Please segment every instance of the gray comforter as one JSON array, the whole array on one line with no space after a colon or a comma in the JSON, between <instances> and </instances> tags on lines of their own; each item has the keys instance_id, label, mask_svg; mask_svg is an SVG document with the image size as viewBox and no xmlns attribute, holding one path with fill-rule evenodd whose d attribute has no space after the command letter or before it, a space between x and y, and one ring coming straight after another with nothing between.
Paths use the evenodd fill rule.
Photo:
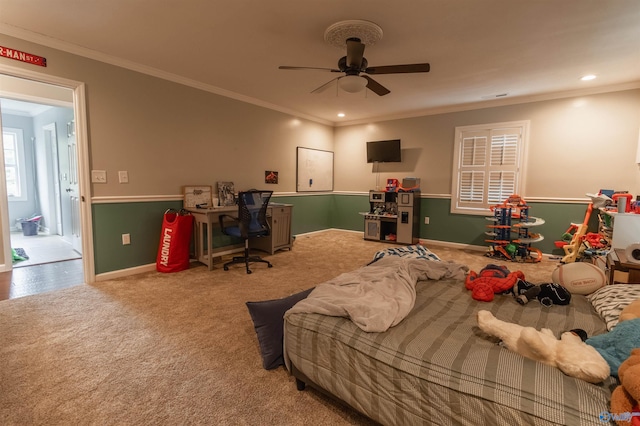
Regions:
<instances>
[{"instance_id":1,"label":"gray comforter","mask_svg":"<svg viewBox=\"0 0 640 426\"><path fill-rule=\"evenodd\" d=\"M379 259L375 263L341 275L317 286L307 298L299 302L285 314L285 318L294 313L312 313L349 318L361 329L368 332L382 332L402 321L414 307L416 296L416 283L420 280L435 280L450 278L463 280L468 269L466 266L451 262L429 260L418 258L411 258L390 256Z\"/></svg>"}]
</instances>

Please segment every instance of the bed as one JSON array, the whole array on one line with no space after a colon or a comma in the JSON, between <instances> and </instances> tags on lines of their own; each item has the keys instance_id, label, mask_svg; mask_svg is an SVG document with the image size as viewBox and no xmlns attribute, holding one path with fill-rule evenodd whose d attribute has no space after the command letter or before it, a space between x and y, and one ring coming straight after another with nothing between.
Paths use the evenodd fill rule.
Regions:
<instances>
[{"instance_id":1,"label":"bed","mask_svg":"<svg viewBox=\"0 0 640 426\"><path fill-rule=\"evenodd\" d=\"M384 425L432 424L497 425L603 425L606 418L611 393L618 381L612 377L596 385L567 376L555 368L527 359L502 347L496 339L483 333L476 325L476 311L483 309L490 310L497 318L538 328L547 327L557 333L580 327L591 336L607 332L607 325L585 296L574 295L569 305L546 307L531 303L521 307L511 296L499 295L490 303L474 301L461 280L444 278L437 280L419 280L415 286L415 303L404 319L384 332L365 332L348 318L303 312L286 313L284 330L284 353L288 368L295 377L299 390L309 385L331 395L372 419Z\"/></svg>"}]
</instances>

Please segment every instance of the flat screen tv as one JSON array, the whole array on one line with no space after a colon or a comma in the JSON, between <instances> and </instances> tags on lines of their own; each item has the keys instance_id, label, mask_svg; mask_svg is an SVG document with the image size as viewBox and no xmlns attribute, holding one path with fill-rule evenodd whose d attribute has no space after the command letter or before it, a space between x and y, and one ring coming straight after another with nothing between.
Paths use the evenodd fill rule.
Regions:
<instances>
[{"instance_id":1,"label":"flat screen tv","mask_svg":"<svg viewBox=\"0 0 640 426\"><path fill-rule=\"evenodd\" d=\"M367 143L367 163L384 162L401 162L401 142L399 138L395 140L371 141Z\"/></svg>"}]
</instances>

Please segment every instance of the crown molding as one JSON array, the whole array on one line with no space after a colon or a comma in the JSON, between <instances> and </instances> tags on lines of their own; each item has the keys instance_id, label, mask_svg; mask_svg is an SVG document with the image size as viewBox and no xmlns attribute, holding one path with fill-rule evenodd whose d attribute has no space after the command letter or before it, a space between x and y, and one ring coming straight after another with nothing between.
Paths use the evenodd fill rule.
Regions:
<instances>
[{"instance_id":1,"label":"crown molding","mask_svg":"<svg viewBox=\"0 0 640 426\"><path fill-rule=\"evenodd\" d=\"M116 57L41 34L36 33L5 24L0 22L0 33L12 37L90 59L127 69L211 93L293 116L333 127L335 122L322 119L247 96L211 85L141 64Z\"/></svg>"},{"instance_id":2,"label":"crown molding","mask_svg":"<svg viewBox=\"0 0 640 426\"><path fill-rule=\"evenodd\" d=\"M340 122L333 125L336 127L344 127L354 125L368 124L376 122L413 118L434 115L466 111L521 104L544 101L614 92L619 91L632 90L640 88L640 81L634 81L625 83L565 91L547 93L534 95L495 99L455 105L426 109L391 115L378 116L367 119Z\"/></svg>"},{"instance_id":3,"label":"crown molding","mask_svg":"<svg viewBox=\"0 0 640 426\"><path fill-rule=\"evenodd\" d=\"M466 111L544 101L573 97L636 89L640 88L640 81L629 82L619 84L525 96L503 98L413 111L389 115L382 115L365 119L338 122L323 119L286 108L244 95L137 63L119 58L50 37L43 34L39 34L6 24L0 22L0 33L5 35L59 50L72 54L134 71L232 99L247 103L332 127L344 127L371 123Z\"/></svg>"}]
</instances>

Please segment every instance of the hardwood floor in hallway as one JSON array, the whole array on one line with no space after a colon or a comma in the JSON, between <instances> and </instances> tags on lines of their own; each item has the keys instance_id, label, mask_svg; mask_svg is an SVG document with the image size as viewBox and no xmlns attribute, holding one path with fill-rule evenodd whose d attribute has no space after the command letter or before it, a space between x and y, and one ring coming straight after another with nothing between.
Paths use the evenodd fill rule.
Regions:
<instances>
[{"instance_id":1,"label":"hardwood floor in hallway","mask_svg":"<svg viewBox=\"0 0 640 426\"><path fill-rule=\"evenodd\" d=\"M12 271L0 273L0 300L6 300L60 289L83 284L84 282L82 259L71 260L49 263L18 268L14 268Z\"/></svg>"},{"instance_id":2,"label":"hardwood floor in hallway","mask_svg":"<svg viewBox=\"0 0 640 426\"><path fill-rule=\"evenodd\" d=\"M12 271L0 273L0 300L6 300L60 289L85 283L81 255L59 236L42 233L35 235L26 236L19 232L11 232L11 245L13 249L19 249L20 253L26 254L28 258L24 260L14 259Z\"/></svg>"}]
</instances>

